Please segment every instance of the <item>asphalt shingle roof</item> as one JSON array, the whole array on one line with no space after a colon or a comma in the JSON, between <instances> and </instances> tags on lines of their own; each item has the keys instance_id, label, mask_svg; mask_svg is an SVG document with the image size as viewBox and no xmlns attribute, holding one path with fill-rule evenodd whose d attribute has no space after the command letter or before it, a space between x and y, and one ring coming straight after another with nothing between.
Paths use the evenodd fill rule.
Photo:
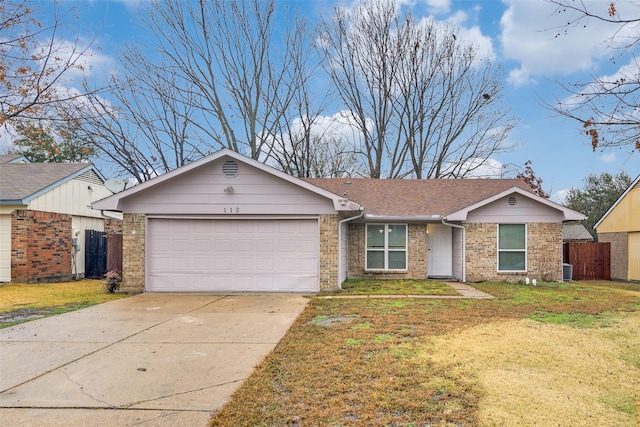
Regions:
<instances>
[{"instance_id":1,"label":"asphalt shingle roof","mask_svg":"<svg viewBox=\"0 0 640 427\"><path fill-rule=\"evenodd\" d=\"M403 179L319 178L304 180L310 183L340 196L344 196L364 207L368 215L377 216L410 217L426 217L434 215L444 216L460 210L514 187L518 187L531 193L531 188L523 181L519 179L429 179L425 180Z\"/></svg>"},{"instance_id":2,"label":"asphalt shingle roof","mask_svg":"<svg viewBox=\"0 0 640 427\"><path fill-rule=\"evenodd\" d=\"M2 163L0 166L0 200L22 200L76 173L90 165L87 163L15 163Z\"/></svg>"},{"instance_id":3,"label":"asphalt shingle roof","mask_svg":"<svg viewBox=\"0 0 640 427\"><path fill-rule=\"evenodd\" d=\"M0 163L7 163L19 158L23 156L21 155L11 154L9 155L0 155Z\"/></svg>"}]
</instances>

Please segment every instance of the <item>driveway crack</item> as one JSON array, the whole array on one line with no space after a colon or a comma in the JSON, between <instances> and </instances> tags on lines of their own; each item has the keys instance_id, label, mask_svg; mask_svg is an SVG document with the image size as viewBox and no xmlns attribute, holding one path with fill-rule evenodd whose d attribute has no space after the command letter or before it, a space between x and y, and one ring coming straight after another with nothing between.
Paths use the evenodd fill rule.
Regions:
<instances>
[{"instance_id":1,"label":"driveway crack","mask_svg":"<svg viewBox=\"0 0 640 427\"><path fill-rule=\"evenodd\" d=\"M136 405L147 403L160 400L167 398L173 397L206 390L214 388L231 384L241 383L247 378L239 379L212 385L195 389L179 392L169 394L153 398L130 403L131 404L117 406L120 408L131 408Z\"/></svg>"},{"instance_id":2,"label":"driveway crack","mask_svg":"<svg viewBox=\"0 0 640 427\"><path fill-rule=\"evenodd\" d=\"M104 405L106 405L107 408L112 409L116 406L106 401L101 400L90 394L85 390L84 385L75 380L70 377L68 372L62 372L67 379L67 380L74 384L78 386L82 394L95 401Z\"/></svg>"}]
</instances>

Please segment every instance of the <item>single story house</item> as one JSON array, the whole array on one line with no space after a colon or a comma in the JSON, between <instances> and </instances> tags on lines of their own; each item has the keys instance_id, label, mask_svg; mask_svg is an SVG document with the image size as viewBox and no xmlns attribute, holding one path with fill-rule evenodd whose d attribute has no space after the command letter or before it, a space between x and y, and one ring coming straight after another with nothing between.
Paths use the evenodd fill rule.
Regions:
<instances>
[{"instance_id":1,"label":"single story house","mask_svg":"<svg viewBox=\"0 0 640 427\"><path fill-rule=\"evenodd\" d=\"M632 281L640 281L640 176L638 176L593 227L597 232L599 242L609 242L611 258L611 278L615 280Z\"/></svg>"},{"instance_id":2,"label":"single story house","mask_svg":"<svg viewBox=\"0 0 640 427\"><path fill-rule=\"evenodd\" d=\"M223 150L92 204L94 209L123 212L124 288L131 291L190 292L264 291L313 292L338 288L347 277L427 278L442 277L465 281L502 280L517 281L529 277L541 280L562 280L562 222L585 219L583 215L536 195L520 180L489 180L483 179L445 180L299 179L229 150Z\"/></svg>"},{"instance_id":3,"label":"single story house","mask_svg":"<svg viewBox=\"0 0 640 427\"><path fill-rule=\"evenodd\" d=\"M1 155L0 160L0 282L18 281L23 282L44 282L66 280L76 277L83 277L85 270L85 229L104 231L120 228L121 214L116 215L116 219L107 218L98 210L90 209L89 204L112 194L104 185L104 178L91 163L30 163L25 157L17 155Z\"/></svg>"}]
</instances>

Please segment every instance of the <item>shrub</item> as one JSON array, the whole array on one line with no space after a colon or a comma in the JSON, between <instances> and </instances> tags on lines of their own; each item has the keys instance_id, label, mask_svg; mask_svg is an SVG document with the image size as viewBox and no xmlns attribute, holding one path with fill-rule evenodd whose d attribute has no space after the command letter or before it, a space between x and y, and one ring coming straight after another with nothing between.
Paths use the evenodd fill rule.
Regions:
<instances>
[{"instance_id":1,"label":"shrub","mask_svg":"<svg viewBox=\"0 0 640 427\"><path fill-rule=\"evenodd\" d=\"M119 290L122 282L122 278L120 272L116 269L108 271L105 275L106 280L105 289L110 293L114 293Z\"/></svg>"}]
</instances>

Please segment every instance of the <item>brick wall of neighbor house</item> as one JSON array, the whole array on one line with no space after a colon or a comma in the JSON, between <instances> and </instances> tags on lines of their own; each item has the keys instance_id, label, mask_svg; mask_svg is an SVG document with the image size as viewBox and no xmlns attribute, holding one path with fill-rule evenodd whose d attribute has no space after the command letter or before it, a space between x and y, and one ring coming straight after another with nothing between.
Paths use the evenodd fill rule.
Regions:
<instances>
[{"instance_id":1,"label":"brick wall of neighbor house","mask_svg":"<svg viewBox=\"0 0 640 427\"><path fill-rule=\"evenodd\" d=\"M338 222L337 215L320 215L320 290L335 290L338 286L338 244Z\"/></svg>"},{"instance_id":2,"label":"brick wall of neighbor house","mask_svg":"<svg viewBox=\"0 0 640 427\"><path fill-rule=\"evenodd\" d=\"M122 234L123 225L123 221L122 220L114 219L105 219L104 222L104 231L108 234Z\"/></svg>"},{"instance_id":3,"label":"brick wall of neighbor house","mask_svg":"<svg viewBox=\"0 0 640 427\"><path fill-rule=\"evenodd\" d=\"M33 283L67 281L72 280L72 257L71 253L72 223L71 215L30 210L15 210L11 216L11 273L13 281Z\"/></svg>"},{"instance_id":4,"label":"brick wall of neighbor house","mask_svg":"<svg viewBox=\"0 0 640 427\"><path fill-rule=\"evenodd\" d=\"M612 232L610 233L598 233L598 242L610 242L610 265L611 279L628 281L628 232Z\"/></svg>"},{"instance_id":5,"label":"brick wall of neighbor house","mask_svg":"<svg viewBox=\"0 0 640 427\"><path fill-rule=\"evenodd\" d=\"M467 281L474 282L494 280L501 281L516 282L528 277L546 281L560 281L562 277L562 225L558 223L527 223L528 242L527 253L527 272L519 273L498 273L497 268L497 224L483 223L464 224L466 231L466 275Z\"/></svg>"},{"instance_id":6,"label":"brick wall of neighbor house","mask_svg":"<svg viewBox=\"0 0 640 427\"><path fill-rule=\"evenodd\" d=\"M425 224L408 224L408 269L404 272L369 272L365 271L366 229L366 224L360 223L348 223L348 272L350 278L356 278L373 277L385 279L395 279L399 278L410 279L426 279L427 275L427 268L426 264L427 254L426 249L427 228Z\"/></svg>"},{"instance_id":7,"label":"brick wall of neighbor house","mask_svg":"<svg viewBox=\"0 0 640 427\"><path fill-rule=\"evenodd\" d=\"M143 292L145 284L145 214L125 214L122 222L123 242L123 279L122 290L131 293Z\"/></svg>"}]
</instances>

